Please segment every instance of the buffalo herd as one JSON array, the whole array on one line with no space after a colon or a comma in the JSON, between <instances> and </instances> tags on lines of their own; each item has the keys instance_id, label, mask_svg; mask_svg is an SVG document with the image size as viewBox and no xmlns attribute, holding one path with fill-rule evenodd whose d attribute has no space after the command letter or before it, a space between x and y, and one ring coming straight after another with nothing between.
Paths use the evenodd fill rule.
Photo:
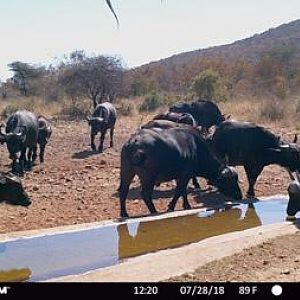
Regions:
<instances>
[{"instance_id":1,"label":"buffalo herd","mask_svg":"<svg viewBox=\"0 0 300 300\"><path fill-rule=\"evenodd\" d=\"M199 101L175 103L167 112L157 115L149 122L141 126L122 147L121 154L120 183L118 190L120 199L120 217L128 217L126 206L126 200L131 182L136 174L139 178L141 185L141 195L151 214L157 212L152 200L152 194L155 186L167 181L175 180L176 184L173 197L168 206L168 211L173 211L178 199L182 196L184 209L191 208L187 196L187 183L192 180L194 187L200 189L197 177L205 178L209 185L215 186L224 196L236 200L243 198L239 185L238 173L233 166L244 166L249 185L247 193L248 198L255 197L254 187L258 177L266 165L274 164L284 167L289 173L292 180L288 188L290 199L287 210L288 215L293 216L300 210L300 187L299 180L300 160L300 150L297 144L297 137L291 142L284 141L264 127L252 123L232 120L223 114L214 102L207 100L197 100ZM0 124L0 144L6 144L9 156L12 161L12 173L0 173L0 200L27 206L31 203L18 175L21 176L32 167L37 157L37 151L39 146L39 161L43 164L45 148L52 133L51 124L46 118L25 110L19 110L9 116L5 124ZM114 129L117 117L116 109L109 101L96 105L91 117L87 118L90 129L91 147L93 151L103 152L103 146L106 133L110 131L110 147L114 146ZM95 137L100 131L100 141L97 149L95 142ZM296 180L293 174L296 173Z\"/></svg>"}]
</instances>

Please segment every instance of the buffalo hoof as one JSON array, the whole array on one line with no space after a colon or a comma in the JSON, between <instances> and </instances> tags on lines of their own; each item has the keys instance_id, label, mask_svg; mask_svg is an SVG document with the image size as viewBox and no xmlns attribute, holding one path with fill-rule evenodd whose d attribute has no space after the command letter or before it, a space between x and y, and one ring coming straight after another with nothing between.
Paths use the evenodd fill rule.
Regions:
<instances>
[{"instance_id":1,"label":"buffalo hoof","mask_svg":"<svg viewBox=\"0 0 300 300\"><path fill-rule=\"evenodd\" d=\"M252 199L255 198L255 195L256 194L252 193L247 192L246 196L248 199Z\"/></svg>"},{"instance_id":2,"label":"buffalo hoof","mask_svg":"<svg viewBox=\"0 0 300 300\"><path fill-rule=\"evenodd\" d=\"M114 144L113 146L113 143L110 143L110 148L113 148Z\"/></svg>"},{"instance_id":3,"label":"buffalo hoof","mask_svg":"<svg viewBox=\"0 0 300 300\"><path fill-rule=\"evenodd\" d=\"M26 172L27 171L31 171L32 169L32 164L31 163L27 163L25 167Z\"/></svg>"},{"instance_id":4,"label":"buffalo hoof","mask_svg":"<svg viewBox=\"0 0 300 300\"><path fill-rule=\"evenodd\" d=\"M188 210L192 208L190 205L191 204L186 204L188 205L183 205L183 208L186 210Z\"/></svg>"},{"instance_id":5,"label":"buffalo hoof","mask_svg":"<svg viewBox=\"0 0 300 300\"><path fill-rule=\"evenodd\" d=\"M150 213L151 217L153 215L157 215L158 212L155 210L156 211L151 211Z\"/></svg>"},{"instance_id":6,"label":"buffalo hoof","mask_svg":"<svg viewBox=\"0 0 300 300\"><path fill-rule=\"evenodd\" d=\"M92 150L95 151L96 151L96 146L95 145L91 145Z\"/></svg>"},{"instance_id":7,"label":"buffalo hoof","mask_svg":"<svg viewBox=\"0 0 300 300\"><path fill-rule=\"evenodd\" d=\"M121 213L120 216L121 219L128 218L129 217L127 213Z\"/></svg>"},{"instance_id":8,"label":"buffalo hoof","mask_svg":"<svg viewBox=\"0 0 300 300\"><path fill-rule=\"evenodd\" d=\"M103 148L99 148L98 151L99 153L103 153Z\"/></svg>"},{"instance_id":9,"label":"buffalo hoof","mask_svg":"<svg viewBox=\"0 0 300 300\"><path fill-rule=\"evenodd\" d=\"M174 210L174 208L172 207L168 207L167 212L173 212Z\"/></svg>"}]
</instances>

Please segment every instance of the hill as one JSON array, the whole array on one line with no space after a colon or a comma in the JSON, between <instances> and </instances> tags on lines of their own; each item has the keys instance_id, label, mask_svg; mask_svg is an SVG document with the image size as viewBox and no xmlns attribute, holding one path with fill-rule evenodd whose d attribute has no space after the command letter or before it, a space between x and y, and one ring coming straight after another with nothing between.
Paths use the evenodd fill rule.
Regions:
<instances>
[{"instance_id":1,"label":"hill","mask_svg":"<svg viewBox=\"0 0 300 300\"><path fill-rule=\"evenodd\" d=\"M245 39L239 40L231 44L192 51L178 54L171 57L147 64L132 70L133 78L140 81L147 82L148 87L153 87L163 90L182 92L186 91L192 77L196 75L203 70L209 68L215 69L223 75L228 75L226 70L238 67L239 70L242 64L248 70L260 64L267 57L271 60L271 64L275 65L281 70L279 75L285 77L289 85L295 83L289 82L298 76L299 71L300 51L300 19L299 19L264 32Z\"/></svg>"}]
</instances>

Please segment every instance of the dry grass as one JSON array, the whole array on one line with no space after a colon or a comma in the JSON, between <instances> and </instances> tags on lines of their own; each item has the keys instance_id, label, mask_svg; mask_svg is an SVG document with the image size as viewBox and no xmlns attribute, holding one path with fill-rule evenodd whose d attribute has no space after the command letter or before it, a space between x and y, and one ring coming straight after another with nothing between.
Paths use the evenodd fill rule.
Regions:
<instances>
[{"instance_id":1,"label":"dry grass","mask_svg":"<svg viewBox=\"0 0 300 300\"><path fill-rule=\"evenodd\" d=\"M56 102L47 102L39 98L22 98L18 99L15 99L3 101L2 99L0 102L0 118L2 119L6 119L10 113L19 109L26 109L32 111L38 115L42 115L49 118L57 114L61 111L62 107L62 103Z\"/></svg>"},{"instance_id":2,"label":"dry grass","mask_svg":"<svg viewBox=\"0 0 300 300\"><path fill-rule=\"evenodd\" d=\"M220 108L222 112L228 115L231 115L231 118L234 119L253 122L264 125L268 125L273 124L277 126L295 127L300 129L300 99L291 99L282 101L278 101L271 99L245 98L242 99L229 101L224 103L220 103Z\"/></svg>"},{"instance_id":3,"label":"dry grass","mask_svg":"<svg viewBox=\"0 0 300 300\"><path fill-rule=\"evenodd\" d=\"M272 124L278 127L293 127L300 131L300 98L296 97L282 101L276 101L272 99L262 99L251 97L242 97L242 98L220 103L218 104L222 112L227 115L231 115L231 119L253 122L267 126ZM9 109L27 109L49 118L54 117L58 119L63 119L68 111L73 112L75 105L77 110L81 110L86 114L92 108L91 101L87 99L80 100L74 104L69 100L65 100L57 102L48 102L38 98L30 97L32 98L20 98L0 101L0 117L3 121L6 118L4 114L6 109L9 113ZM119 116L131 118L138 118L141 125L149 120L156 114L167 110L169 106L162 105L152 112L139 112L139 109L144 100L144 97L136 97L134 98L117 100L115 104L117 108Z\"/></svg>"}]
</instances>

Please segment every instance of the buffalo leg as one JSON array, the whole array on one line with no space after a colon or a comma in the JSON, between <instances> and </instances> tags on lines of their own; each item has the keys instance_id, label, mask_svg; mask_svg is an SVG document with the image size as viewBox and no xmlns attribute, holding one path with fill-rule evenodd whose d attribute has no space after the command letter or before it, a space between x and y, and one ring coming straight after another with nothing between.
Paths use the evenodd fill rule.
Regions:
<instances>
[{"instance_id":1,"label":"buffalo leg","mask_svg":"<svg viewBox=\"0 0 300 300\"><path fill-rule=\"evenodd\" d=\"M12 161L12 173L15 175L20 175L18 173L18 169L17 158L13 158Z\"/></svg>"},{"instance_id":2,"label":"buffalo leg","mask_svg":"<svg viewBox=\"0 0 300 300\"><path fill-rule=\"evenodd\" d=\"M249 184L249 188L247 192L247 197L250 198L254 198L255 196L254 186L257 180L257 178L262 171L264 167L263 165L255 165L255 163L253 164L245 165L244 167L248 180Z\"/></svg>"},{"instance_id":3,"label":"buffalo leg","mask_svg":"<svg viewBox=\"0 0 300 300\"><path fill-rule=\"evenodd\" d=\"M27 170L31 170L31 168L32 164L31 164L33 152L33 148L32 147L28 149L27 155L26 164L24 164L25 169ZM26 158L26 153L25 156Z\"/></svg>"},{"instance_id":4,"label":"buffalo leg","mask_svg":"<svg viewBox=\"0 0 300 300\"><path fill-rule=\"evenodd\" d=\"M91 147L93 151L96 151L95 138L95 134L91 134L90 138L91 136Z\"/></svg>"},{"instance_id":5,"label":"buffalo leg","mask_svg":"<svg viewBox=\"0 0 300 300\"><path fill-rule=\"evenodd\" d=\"M121 157L122 162L121 163L121 178L120 185L118 189L120 202L120 214L121 218L128 217L128 214L126 208L126 200L128 195L130 183L135 175L134 171L133 171L127 163L127 161L124 162L124 158L122 159Z\"/></svg>"},{"instance_id":6,"label":"buffalo leg","mask_svg":"<svg viewBox=\"0 0 300 300\"><path fill-rule=\"evenodd\" d=\"M192 182L193 184L195 189L199 189L200 191L201 188L198 182L196 177L194 177L192 178Z\"/></svg>"},{"instance_id":7,"label":"buffalo leg","mask_svg":"<svg viewBox=\"0 0 300 300\"><path fill-rule=\"evenodd\" d=\"M114 145L113 139L114 135L114 125L110 130L110 147L112 148Z\"/></svg>"},{"instance_id":8,"label":"buffalo leg","mask_svg":"<svg viewBox=\"0 0 300 300\"><path fill-rule=\"evenodd\" d=\"M105 130L101 132L100 141L99 147L98 150L101 154L103 151L103 147L106 131L107 130Z\"/></svg>"},{"instance_id":9,"label":"buffalo leg","mask_svg":"<svg viewBox=\"0 0 300 300\"><path fill-rule=\"evenodd\" d=\"M151 214L153 214L157 213L156 209L153 203L152 196L154 187L154 183L146 181L147 182L142 182L142 192L141 190L142 196L144 201L147 206L147 207Z\"/></svg>"},{"instance_id":10,"label":"buffalo leg","mask_svg":"<svg viewBox=\"0 0 300 300\"><path fill-rule=\"evenodd\" d=\"M40 163L43 163L44 161L44 156L45 148L46 144L40 144L40 150L39 157Z\"/></svg>"},{"instance_id":11,"label":"buffalo leg","mask_svg":"<svg viewBox=\"0 0 300 300\"><path fill-rule=\"evenodd\" d=\"M33 149L33 153L31 158L32 160L32 165L33 165L37 157L37 146L34 146Z\"/></svg>"},{"instance_id":12,"label":"buffalo leg","mask_svg":"<svg viewBox=\"0 0 300 300\"><path fill-rule=\"evenodd\" d=\"M19 160L20 169L19 171L20 175L23 175L24 173L24 167L26 164L26 147L24 148L22 148Z\"/></svg>"},{"instance_id":13,"label":"buffalo leg","mask_svg":"<svg viewBox=\"0 0 300 300\"><path fill-rule=\"evenodd\" d=\"M30 160L31 160L33 153L33 148L29 148L27 155L27 161Z\"/></svg>"},{"instance_id":14,"label":"buffalo leg","mask_svg":"<svg viewBox=\"0 0 300 300\"><path fill-rule=\"evenodd\" d=\"M191 207L188 201L187 196L187 189L185 188L182 194L183 202L183 208L186 209L191 209Z\"/></svg>"},{"instance_id":15,"label":"buffalo leg","mask_svg":"<svg viewBox=\"0 0 300 300\"><path fill-rule=\"evenodd\" d=\"M180 196L183 196L184 200L184 207L186 208L190 208L190 206L187 199L186 192L186 187L188 183L189 179L183 178L185 179L178 179L176 180L177 184L175 191L175 194L172 200L169 204L168 207L168 212L173 211Z\"/></svg>"}]
</instances>

